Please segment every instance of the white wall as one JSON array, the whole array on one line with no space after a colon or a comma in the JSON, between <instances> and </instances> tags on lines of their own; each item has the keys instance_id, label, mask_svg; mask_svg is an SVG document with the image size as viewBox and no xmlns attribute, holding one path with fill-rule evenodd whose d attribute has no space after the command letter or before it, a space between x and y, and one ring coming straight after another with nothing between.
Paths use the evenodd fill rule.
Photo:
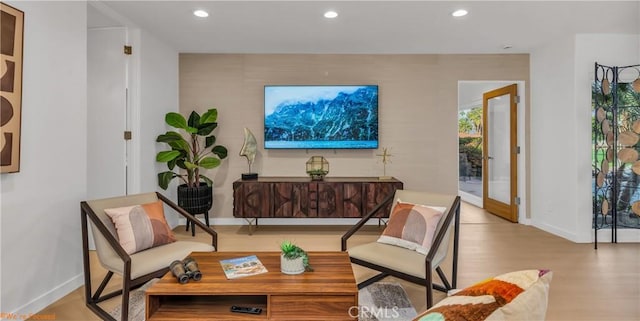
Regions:
<instances>
[{"instance_id":1,"label":"white wall","mask_svg":"<svg viewBox=\"0 0 640 321\"><path fill-rule=\"evenodd\" d=\"M25 54L22 129L21 172L14 174L2 174L1 178L0 229L1 275L0 312L24 314L35 313L83 284L79 203L86 198L87 179L86 116L87 93L86 80L86 2L8 2L25 12ZM137 91L133 93L139 108L137 117L139 142L136 184L136 192L157 190L156 177L159 166L155 161L156 146L155 137L165 130L163 123L164 113L178 110L177 101L177 52L143 31L132 32L132 42L136 44L139 56L137 73L132 76L134 81L139 80Z\"/></svg>"},{"instance_id":2,"label":"white wall","mask_svg":"<svg viewBox=\"0 0 640 321\"><path fill-rule=\"evenodd\" d=\"M21 163L20 173L2 175L1 195L2 199L1 209L2 285L0 299L3 312L24 314L36 312L80 285L82 271L79 203L84 198L86 189L86 57L86 2L42 2L8 1L9 4L25 12L23 99L22 112Z\"/></svg>"},{"instance_id":3,"label":"white wall","mask_svg":"<svg viewBox=\"0 0 640 321\"><path fill-rule=\"evenodd\" d=\"M638 47L639 35L595 35L589 34L563 39L558 39L532 52L531 57L531 171L531 200L532 224L542 229L576 242L591 242L593 237L591 226L592 219L591 196L591 92L590 87L593 80L593 64L597 62L610 65L621 65L636 64L640 62Z\"/></svg>"},{"instance_id":4,"label":"white wall","mask_svg":"<svg viewBox=\"0 0 640 321\"><path fill-rule=\"evenodd\" d=\"M531 55L530 77L531 81L531 182L531 208L532 224L542 229L569 239L575 239L576 198L575 193L576 174L574 161L575 157L575 130L576 126L573 91L574 85L574 38L570 37L556 40L534 51Z\"/></svg>"},{"instance_id":5,"label":"white wall","mask_svg":"<svg viewBox=\"0 0 640 321\"><path fill-rule=\"evenodd\" d=\"M157 136L169 129L163 118L168 111L178 112L178 54L176 50L168 46L147 32L142 30L139 49L140 57L140 114L139 133L135 136L139 138L140 150L140 163L139 170L140 192L159 191L172 199L176 200L174 185L165 191L159 188L157 182L157 173L167 170L165 164L156 162L155 157L158 152L167 148L161 144L155 142ZM173 226L178 224L177 216L167 215L168 222Z\"/></svg>"}]
</instances>

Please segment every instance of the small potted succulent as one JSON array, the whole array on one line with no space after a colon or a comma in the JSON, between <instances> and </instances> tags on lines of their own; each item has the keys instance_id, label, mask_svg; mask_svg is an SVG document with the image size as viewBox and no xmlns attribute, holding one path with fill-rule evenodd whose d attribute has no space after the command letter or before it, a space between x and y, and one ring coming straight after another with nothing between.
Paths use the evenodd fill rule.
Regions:
<instances>
[{"instance_id":1,"label":"small potted succulent","mask_svg":"<svg viewBox=\"0 0 640 321\"><path fill-rule=\"evenodd\" d=\"M280 244L281 252L281 272L287 274L300 274L306 271L313 271L312 267L310 266L308 256L306 252L301 248L290 241L284 241Z\"/></svg>"}]
</instances>

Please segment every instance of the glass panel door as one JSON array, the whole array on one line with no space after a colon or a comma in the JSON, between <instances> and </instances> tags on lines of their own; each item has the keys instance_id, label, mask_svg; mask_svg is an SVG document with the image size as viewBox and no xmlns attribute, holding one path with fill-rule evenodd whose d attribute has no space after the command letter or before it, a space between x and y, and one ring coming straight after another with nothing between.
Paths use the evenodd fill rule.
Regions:
<instances>
[{"instance_id":1,"label":"glass panel door","mask_svg":"<svg viewBox=\"0 0 640 321\"><path fill-rule=\"evenodd\" d=\"M489 169L488 184L488 197L509 205L510 201L510 120L510 111L509 94L499 96L488 99L488 129L490 133L487 153Z\"/></svg>"},{"instance_id":2,"label":"glass panel door","mask_svg":"<svg viewBox=\"0 0 640 321\"><path fill-rule=\"evenodd\" d=\"M513 84L483 94L483 121L484 125L483 140L483 178L483 202L485 210L516 223L518 219L518 205L516 204L517 188L517 108L516 100L517 85Z\"/></svg>"}]
</instances>

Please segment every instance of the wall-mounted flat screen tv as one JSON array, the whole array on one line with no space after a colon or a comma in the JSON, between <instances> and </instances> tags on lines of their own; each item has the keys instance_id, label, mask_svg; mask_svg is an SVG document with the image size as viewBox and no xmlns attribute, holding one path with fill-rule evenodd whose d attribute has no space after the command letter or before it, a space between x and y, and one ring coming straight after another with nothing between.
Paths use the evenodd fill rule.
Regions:
<instances>
[{"instance_id":1,"label":"wall-mounted flat screen tv","mask_svg":"<svg viewBox=\"0 0 640 321\"><path fill-rule=\"evenodd\" d=\"M378 148L378 85L370 85L309 86L303 85L288 86L280 85L266 85L264 92L264 140L265 148L274 149L292 149L296 148L307 149L373 149Z\"/></svg>"}]
</instances>

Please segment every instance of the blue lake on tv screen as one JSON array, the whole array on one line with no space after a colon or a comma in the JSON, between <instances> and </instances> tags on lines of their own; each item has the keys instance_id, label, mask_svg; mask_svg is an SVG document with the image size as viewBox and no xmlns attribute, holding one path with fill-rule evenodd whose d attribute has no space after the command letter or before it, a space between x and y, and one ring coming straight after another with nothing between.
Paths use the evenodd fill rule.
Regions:
<instances>
[{"instance_id":1,"label":"blue lake on tv screen","mask_svg":"<svg viewBox=\"0 0 640 321\"><path fill-rule=\"evenodd\" d=\"M366 86L265 86L265 148L378 148L378 87L373 85Z\"/></svg>"}]
</instances>

